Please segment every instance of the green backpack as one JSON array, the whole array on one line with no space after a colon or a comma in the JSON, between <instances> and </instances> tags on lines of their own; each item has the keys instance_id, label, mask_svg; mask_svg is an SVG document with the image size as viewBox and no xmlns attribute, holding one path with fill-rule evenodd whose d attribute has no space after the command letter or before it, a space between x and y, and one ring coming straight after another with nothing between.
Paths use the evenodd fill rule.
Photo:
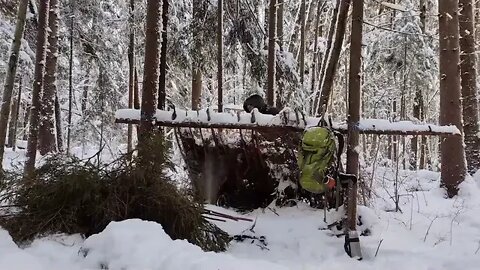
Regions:
<instances>
[{"instance_id":1,"label":"green backpack","mask_svg":"<svg viewBox=\"0 0 480 270\"><path fill-rule=\"evenodd\" d=\"M334 166L337 151L335 135L330 129L323 127L314 127L306 130L303 136L301 146L298 157L298 163L300 170L300 177L299 182L302 188L313 193L324 193L328 188L325 182L327 176Z\"/></svg>"}]
</instances>

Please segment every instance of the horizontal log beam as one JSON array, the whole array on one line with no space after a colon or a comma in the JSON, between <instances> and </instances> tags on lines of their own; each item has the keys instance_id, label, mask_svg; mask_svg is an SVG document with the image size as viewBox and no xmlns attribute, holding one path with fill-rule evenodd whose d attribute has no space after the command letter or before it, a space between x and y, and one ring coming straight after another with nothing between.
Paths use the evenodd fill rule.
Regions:
<instances>
[{"instance_id":1,"label":"horizontal log beam","mask_svg":"<svg viewBox=\"0 0 480 270\"><path fill-rule=\"evenodd\" d=\"M195 122L189 121L181 122L161 121L157 121L155 125L163 127L184 128L206 128L229 129L250 129L260 131L266 131L281 130L299 132L303 132L304 128L299 126L277 125L273 125L267 126L255 124L233 123L215 123ZM116 119L115 123L132 124L138 124L141 122L138 120L120 119Z\"/></svg>"},{"instance_id":2,"label":"horizontal log beam","mask_svg":"<svg viewBox=\"0 0 480 270\"><path fill-rule=\"evenodd\" d=\"M285 125L261 125L253 123L252 124L240 123L215 123L187 121L178 122L172 121L156 121L157 126L177 128L207 128L230 129L248 129L252 130L269 132L278 130L279 131L303 132L305 128L301 126ZM461 134L442 131L436 131L432 129L428 130L386 130L373 127L364 127L358 128L360 134L392 135L407 136L457 136ZM141 120L131 119L116 119L115 123L130 124L139 124ZM344 127L334 127L333 129L341 133L346 134L348 130Z\"/></svg>"}]
</instances>

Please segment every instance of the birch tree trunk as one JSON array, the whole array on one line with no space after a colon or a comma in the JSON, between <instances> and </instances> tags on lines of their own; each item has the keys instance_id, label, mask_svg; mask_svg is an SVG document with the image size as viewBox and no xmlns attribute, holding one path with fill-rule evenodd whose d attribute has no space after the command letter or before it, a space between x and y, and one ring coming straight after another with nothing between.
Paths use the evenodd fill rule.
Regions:
<instances>
[{"instance_id":1,"label":"birch tree trunk","mask_svg":"<svg viewBox=\"0 0 480 270\"><path fill-rule=\"evenodd\" d=\"M447 1L439 0L439 25L440 57L440 115L439 119L440 125L456 125L463 135L462 117L462 112L460 78L460 71L458 67L460 58L459 51L458 4L458 0ZM465 156L462 136L449 136L441 139L441 183L450 198L454 196L458 193L458 186L465 178L466 171Z\"/></svg>"},{"instance_id":2,"label":"birch tree trunk","mask_svg":"<svg viewBox=\"0 0 480 270\"><path fill-rule=\"evenodd\" d=\"M8 121L9 119L11 102L17 68L22 38L24 33L28 0L20 0L18 6L16 23L14 36L11 47L6 76L4 84L4 89L2 97L2 103L0 111L0 172L2 171L3 165L4 146L6 138Z\"/></svg>"},{"instance_id":3,"label":"birch tree trunk","mask_svg":"<svg viewBox=\"0 0 480 270\"><path fill-rule=\"evenodd\" d=\"M27 179L31 177L34 171L37 152L38 135L38 131L40 119L41 101L41 93L43 88L44 80L47 36L47 26L49 14L49 0L42 0L39 7L38 26L36 50L36 54L34 78L34 83L32 93L32 104L30 110L30 120L29 133L27 147L26 160L24 170L24 177Z\"/></svg>"}]
</instances>

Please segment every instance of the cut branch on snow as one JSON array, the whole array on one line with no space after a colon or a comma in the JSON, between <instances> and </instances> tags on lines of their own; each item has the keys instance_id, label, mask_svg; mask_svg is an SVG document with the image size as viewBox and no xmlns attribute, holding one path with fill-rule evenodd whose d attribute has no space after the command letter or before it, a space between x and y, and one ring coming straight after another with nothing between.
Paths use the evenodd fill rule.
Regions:
<instances>
[{"instance_id":1,"label":"cut branch on snow","mask_svg":"<svg viewBox=\"0 0 480 270\"><path fill-rule=\"evenodd\" d=\"M175 127L208 128L241 129L253 129L257 130L286 129L300 132L309 127L317 126L321 119L316 117L309 117L298 111L295 111L289 108L285 108L277 116L261 114L256 109L250 113L243 112L235 113L226 112L222 113L215 112L211 109L195 111L191 110L175 110L171 111L157 110L154 120L158 126ZM361 134L413 135L460 135L460 132L456 126L440 126L432 124L418 124L408 121L391 122L387 120L375 119L361 119L357 126ZM116 123L136 124L140 124L140 110L132 109L122 109L117 111L115 115ZM347 132L347 123L333 123L332 128L343 133Z\"/></svg>"}]
</instances>

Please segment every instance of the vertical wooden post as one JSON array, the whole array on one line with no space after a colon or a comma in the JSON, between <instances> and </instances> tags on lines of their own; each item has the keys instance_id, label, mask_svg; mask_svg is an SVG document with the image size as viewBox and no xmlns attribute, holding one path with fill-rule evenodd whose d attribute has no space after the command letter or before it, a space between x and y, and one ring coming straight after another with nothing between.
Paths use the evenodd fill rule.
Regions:
<instances>
[{"instance_id":1,"label":"vertical wooden post","mask_svg":"<svg viewBox=\"0 0 480 270\"><path fill-rule=\"evenodd\" d=\"M358 178L359 172L359 155L358 151L359 141L359 137L358 124L360 119L361 89L362 44L363 28L363 0L353 0L352 22L350 64L349 80L348 121L347 158L346 172ZM358 235L356 231L357 193L357 182L351 182L348 189L347 218L348 222L346 236L347 241L353 241L345 243L350 247L350 256L358 259L362 258L359 242Z\"/></svg>"}]
</instances>

